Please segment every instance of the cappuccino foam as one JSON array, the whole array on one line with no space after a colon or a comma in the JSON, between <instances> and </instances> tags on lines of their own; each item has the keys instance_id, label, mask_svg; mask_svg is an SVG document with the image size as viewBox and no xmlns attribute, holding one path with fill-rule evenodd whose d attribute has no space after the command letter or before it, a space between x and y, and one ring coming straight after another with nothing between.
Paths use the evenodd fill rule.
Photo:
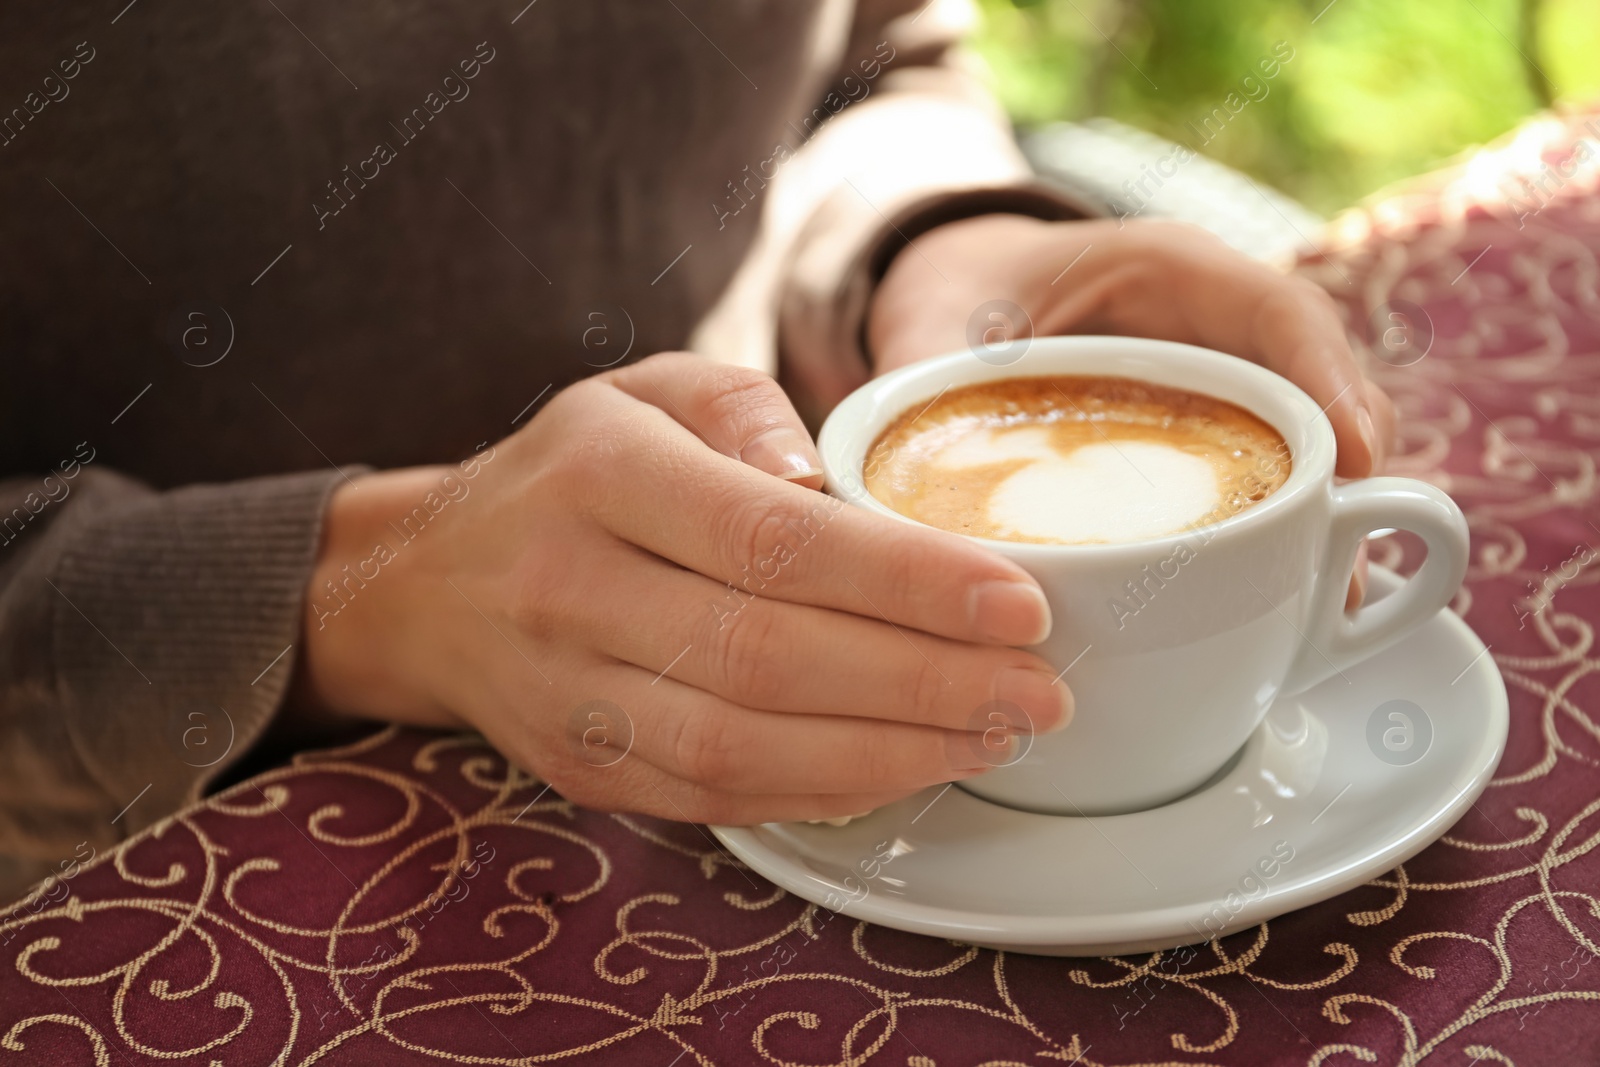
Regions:
<instances>
[{"instance_id":1,"label":"cappuccino foam","mask_svg":"<svg viewBox=\"0 0 1600 1067\"><path fill-rule=\"evenodd\" d=\"M1130 379L1076 376L1010 379L951 390L902 414L879 436L864 466L865 484L873 496L900 513L938 528L993 539L1056 544L1117 543L1156 538L1223 520L1266 498L1287 480L1291 466L1286 442L1270 425L1237 405L1204 395Z\"/></svg>"}]
</instances>

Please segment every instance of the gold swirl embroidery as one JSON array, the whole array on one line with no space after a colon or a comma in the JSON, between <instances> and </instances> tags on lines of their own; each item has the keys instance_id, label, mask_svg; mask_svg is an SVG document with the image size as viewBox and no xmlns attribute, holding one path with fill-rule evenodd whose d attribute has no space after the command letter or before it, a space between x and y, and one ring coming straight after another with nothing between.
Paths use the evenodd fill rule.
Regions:
<instances>
[{"instance_id":1,"label":"gold swirl embroidery","mask_svg":"<svg viewBox=\"0 0 1600 1067\"><path fill-rule=\"evenodd\" d=\"M94 1053L96 1067L110 1067L111 1061L104 1038L84 1020L75 1015L53 1013L33 1016L17 1023L4 1035L0 1037L0 1048L20 1052L25 1051L27 1047L20 1037L28 1029L38 1024L53 1023L76 1028L83 1032L89 1040Z\"/></svg>"},{"instance_id":2,"label":"gold swirl embroidery","mask_svg":"<svg viewBox=\"0 0 1600 1067\"><path fill-rule=\"evenodd\" d=\"M1058 965L1075 994L1099 997L1057 1032L1032 1005L1055 989L1015 988L1010 956L955 945L933 963L905 966L870 927L789 897L704 840L628 816L610 817L636 854L598 842L585 815L469 736L422 738L391 727L237 786L82 864L79 875L0 914L14 979L70 997L95 986L111 993L99 1027L67 1001L7 1022L0 1050L19 1053L62 1027L101 1065L121 1046L157 1059L213 1054L272 1024L275 1067L352 1059L380 1060L397 1048L468 1064L569 1061L610 1049L619 1060L708 1065L711 1035L736 1030L741 1053L774 1065L884 1062L939 1067L944 1049L915 1047L911 1019L1003 1026L1015 1048L985 1063L1118 1064L1116 998L1137 994L1158 1039L1186 1056L1247 1055L1241 982L1285 1017L1316 1002L1326 1023L1352 1030L1307 1052L1305 1062L1418 1063L1440 1055L1512 1064L1511 1045L1461 1039L1477 1023L1600 1000L1600 902L1592 876L1600 800L1573 813L1531 787L1600 766L1600 726L1583 697L1596 670L1594 620L1570 606L1600 583L1591 555L1551 575L1541 517L1560 508L1596 519L1600 419L1600 355L1568 341L1566 322L1600 320L1596 253L1557 228L1555 204L1529 226L1544 226L1512 274L1462 273L1472 253L1502 239L1506 224L1464 178L1426 195L1444 217L1420 225L1400 197L1336 221L1333 255L1300 268L1337 295L1354 332L1389 300L1458 308L1464 327L1439 334L1427 359L1403 368L1372 367L1402 412L1394 472L1425 478L1466 499L1473 555L1455 611L1498 634L1492 653L1513 692L1514 765L1502 768L1472 821L1323 915L1338 930L1288 947L1268 924L1197 949ZM601 904L617 865L643 856L693 865L706 893L689 909L675 892L648 892ZM543 961L570 937L579 905L600 906L617 931L586 950L588 970L557 983ZM1483 901L1492 887L1507 898L1468 928L1394 933L1425 899ZM321 911L287 892L308 874L279 856L254 853L251 828L273 825L316 878L349 888ZM140 931L128 961L70 971L68 942L125 926ZM173 1018L200 1005L211 1009L181 1031L193 1049L165 1050L158 1035L131 1032L130 1019ZM1394 977L1460 1000L1420 1027ZM310 805L309 781L321 775L381 801ZM257 959L276 977L270 992L232 989L231 961ZM1476 407L1509 387L1530 399L1527 410L1490 419ZM821 944L847 945L869 979L832 973ZM1373 559L1402 569L1415 559L1399 538L1374 543ZM487 1040L451 1048L440 1027L461 1017ZM586 1037L567 1039L540 1012L577 1012ZM450 939L470 936L488 958L458 963ZM1485 988L1470 983L1465 958L1490 964ZM829 1051L784 1052L827 1033ZM156 965L181 954L188 963L178 979ZM86 900L82 874L99 871L100 887ZM1575 525L1586 543L1600 540L1600 526ZM1360 957L1344 937L1381 947ZM969 997L935 996L960 980Z\"/></svg>"}]
</instances>

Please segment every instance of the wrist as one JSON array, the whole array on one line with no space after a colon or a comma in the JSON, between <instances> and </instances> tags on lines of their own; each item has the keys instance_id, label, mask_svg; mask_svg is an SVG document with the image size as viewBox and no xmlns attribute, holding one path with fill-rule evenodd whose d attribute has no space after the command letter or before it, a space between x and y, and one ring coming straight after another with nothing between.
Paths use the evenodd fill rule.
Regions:
<instances>
[{"instance_id":1,"label":"wrist","mask_svg":"<svg viewBox=\"0 0 1600 1067\"><path fill-rule=\"evenodd\" d=\"M998 300L1020 301L1025 272L1014 268L1012 250L1023 254L1037 242L1038 235L1056 225L1033 216L1002 213L992 213L959 218L928 229L910 241L889 260L869 303L864 335L867 354L875 375L960 346L966 320L983 302ZM939 352L928 350L931 343Z\"/></svg>"},{"instance_id":2,"label":"wrist","mask_svg":"<svg viewBox=\"0 0 1600 1067\"><path fill-rule=\"evenodd\" d=\"M419 467L361 475L333 491L326 508L318 555L306 587L302 617L302 655L297 694L303 703L322 711L428 726L462 726L462 721L435 695L428 668L427 642L419 632L430 616L421 592L427 585L417 577L427 569L423 544L412 544L407 535L414 506L438 488L449 467Z\"/></svg>"},{"instance_id":3,"label":"wrist","mask_svg":"<svg viewBox=\"0 0 1600 1067\"><path fill-rule=\"evenodd\" d=\"M986 343L998 326L1007 339L1065 332L1109 332L1109 309L1144 270L1145 249L1159 238L1151 224L1129 225L1125 231L1110 219L1052 221L1025 215L995 213L958 219L926 231L892 258L869 304L866 339L876 374L928 357Z\"/></svg>"}]
</instances>

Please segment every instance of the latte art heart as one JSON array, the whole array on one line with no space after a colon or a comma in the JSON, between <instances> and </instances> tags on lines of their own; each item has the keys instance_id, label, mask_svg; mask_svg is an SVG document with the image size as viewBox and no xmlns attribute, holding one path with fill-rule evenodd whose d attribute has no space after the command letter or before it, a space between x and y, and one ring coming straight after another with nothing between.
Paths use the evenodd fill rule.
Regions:
<instances>
[{"instance_id":1,"label":"latte art heart","mask_svg":"<svg viewBox=\"0 0 1600 1067\"><path fill-rule=\"evenodd\" d=\"M1119 543L1157 538L1223 520L1265 499L1287 480L1291 462L1283 437L1256 416L1221 399L1127 379L1086 377L1003 380L949 391L927 406L904 414L878 438L863 474L870 493L896 510L927 524L980 537L1042 543Z\"/></svg>"},{"instance_id":2,"label":"latte art heart","mask_svg":"<svg viewBox=\"0 0 1600 1067\"><path fill-rule=\"evenodd\" d=\"M1131 541L1158 537L1200 524L1221 504L1215 473L1206 459L1160 444L1131 441L1118 445L1107 443L1084 445L1064 457L1056 456L1035 460L1001 480L990 496L986 515L993 526L1021 539L1077 543Z\"/></svg>"}]
</instances>

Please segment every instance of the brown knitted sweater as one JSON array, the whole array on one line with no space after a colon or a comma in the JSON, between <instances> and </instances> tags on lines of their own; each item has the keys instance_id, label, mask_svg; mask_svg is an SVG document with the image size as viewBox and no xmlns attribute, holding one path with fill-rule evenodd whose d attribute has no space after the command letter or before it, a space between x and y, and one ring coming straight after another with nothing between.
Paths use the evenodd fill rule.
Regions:
<instances>
[{"instance_id":1,"label":"brown knitted sweater","mask_svg":"<svg viewBox=\"0 0 1600 1067\"><path fill-rule=\"evenodd\" d=\"M961 2L814 0L543 0L485 4L409 0L201 4L146 0L125 7L21 1L0 6L0 660L0 894L11 896L89 843L103 848L195 797L253 746L283 708L295 668L302 592L318 542L322 501L344 465L394 466L454 459L526 422L563 385L623 359L681 347L784 373L794 395L815 414L867 376L858 338L875 271L908 236L943 219L990 209L1068 217L1069 205L1032 184L1000 116L951 50L968 12Z\"/></svg>"}]
</instances>

